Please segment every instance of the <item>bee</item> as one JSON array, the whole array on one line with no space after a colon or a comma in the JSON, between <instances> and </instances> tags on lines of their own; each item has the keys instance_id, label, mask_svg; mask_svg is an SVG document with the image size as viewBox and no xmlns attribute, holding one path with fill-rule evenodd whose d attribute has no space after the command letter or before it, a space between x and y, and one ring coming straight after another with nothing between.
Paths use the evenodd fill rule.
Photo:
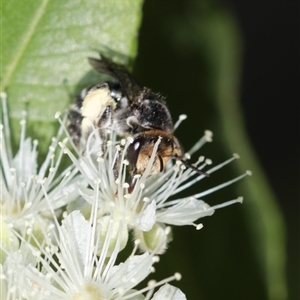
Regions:
<instances>
[{"instance_id":1,"label":"bee","mask_svg":"<svg viewBox=\"0 0 300 300\"><path fill-rule=\"evenodd\" d=\"M95 128L97 128L101 139L99 140L104 141L106 137L106 129L109 128L112 122L112 115L120 106L121 100L123 96L120 85L116 82L101 82L84 89L83 89L81 93L77 95L67 117L69 121L68 128L69 132L74 143L79 149L84 149L86 145L88 137Z\"/></svg>"},{"instance_id":2,"label":"bee","mask_svg":"<svg viewBox=\"0 0 300 300\"><path fill-rule=\"evenodd\" d=\"M124 67L101 55L100 59L92 58L88 58L89 62L94 69L100 73L110 75L118 81L116 82L111 81L97 84L85 90L77 97L69 114L70 123L69 130L76 145L81 141L85 142L93 127L98 128L101 138L105 140L106 129L110 127L116 130L117 134L121 136L132 136L133 141L129 146L127 150L127 156L131 169L131 176L138 174L143 174L149 163L156 142L160 139L160 141L150 173L150 175L163 171L170 159L174 159L182 161L187 166L192 168L201 174L205 174L187 162L184 158L184 153L178 139L173 135L174 129L172 118L163 96L157 93L152 92L149 88L141 86L129 71Z\"/></svg>"}]
</instances>

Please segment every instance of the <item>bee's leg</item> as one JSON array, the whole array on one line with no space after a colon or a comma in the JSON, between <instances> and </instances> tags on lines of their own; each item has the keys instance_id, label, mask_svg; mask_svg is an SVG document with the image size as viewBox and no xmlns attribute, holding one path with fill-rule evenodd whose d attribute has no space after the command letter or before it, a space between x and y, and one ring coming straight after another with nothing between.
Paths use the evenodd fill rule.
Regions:
<instances>
[{"instance_id":1,"label":"bee's leg","mask_svg":"<svg viewBox=\"0 0 300 300\"><path fill-rule=\"evenodd\" d=\"M136 179L132 176L130 176L129 185L128 192L131 193L133 192L136 182Z\"/></svg>"},{"instance_id":2,"label":"bee's leg","mask_svg":"<svg viewBox=\"0 0 300 300\"><path fill-rule=\"evenodd\" d=\"M72 108L69 112L68 116L69 122L68 126L68 130L73 141L76 146L78 147L80 143L82 131L81 126L83 118L81 114L77 111L73 109Z\"/></svg>"},{"instance_id":3,"label":"bee's leg","mask_svg":"<svg viewBox=\"0 0 300 300\"><path fill-rule=\"evenodd\" d=\"M117 156L115 162L113 166L113 170L114 178L117 179L119 175L120 166L121 158L121 153L122 152L118 151Z\"/></svg>"},{"instance_id":4,"label":"bee's leg","mask_svg":"<svg viewBox=\"0 0 300 300\"><path fill-rule=\"evenodd\" d=\"M119 177L120 165L122 154L122 153L120 150L117 155L118 155L114 164L113 168L114 178L117 179ZM133 175L129 175L129 177L126 182L129 182L128 193L132 193L136 184L136 180L137 180ZM117 193L116 194L117 196Z\"/></svg>"},{"instance_id":5,"label":"bee's leg","mask_svg":"<svg viewBox=\"0 0 300 300\"><path fill-rule=\"evenodd\" d=\"M115 179L117 179L119 177L119 173L121 165L121 161L124 149L124 146L120 144L120 146L119 144L120 150L117 150L117 151L113 167L113 171Z\"/></svg>"},{"instance_id":6,"label":"bee's leg","mask_svg":"<svg viewBox=\"0 0 300 300\"><path fill-rule=\"evenodd\" d=\"M111 106L107 106L104 111L97 124L97 128L99 129L99 133L101 140L103 143L103 151L105 151L105 146L107 139L107 133L106 129L112 124L112 110Z\"/></svg>"},{"instance_id":7,"label":"bee's leg","mask_svg":"<svg viewBox=\"0 0 300 300\"><path fill-rule=\"evenodd\" d=\"M110 124L111 126L112 118L112 108L111 106L107 106L104 111L98 122L97 126L100 128L107 128Z\"/></svg>"}]
</instances>

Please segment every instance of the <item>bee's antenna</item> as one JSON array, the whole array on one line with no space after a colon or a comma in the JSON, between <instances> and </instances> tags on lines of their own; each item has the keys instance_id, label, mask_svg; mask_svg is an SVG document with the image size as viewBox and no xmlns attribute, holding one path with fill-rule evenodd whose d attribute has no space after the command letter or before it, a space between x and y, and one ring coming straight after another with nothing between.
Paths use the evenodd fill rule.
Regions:
<instances>
[{"instance_id":1,"label":"bee's antenna","mask_svg":"<svg viewBox=\"0 0 300 300\"><path fill-rule=\"evenodd\" d=\"M189 162L182 158L178 157L175 156L175 159L180 161L181 162L187 167L192 169L199 174L204 175L207 177L208 177L211 175L207 173L202 171L198 168L193 165Z\"/></svg>"}]
</instances>

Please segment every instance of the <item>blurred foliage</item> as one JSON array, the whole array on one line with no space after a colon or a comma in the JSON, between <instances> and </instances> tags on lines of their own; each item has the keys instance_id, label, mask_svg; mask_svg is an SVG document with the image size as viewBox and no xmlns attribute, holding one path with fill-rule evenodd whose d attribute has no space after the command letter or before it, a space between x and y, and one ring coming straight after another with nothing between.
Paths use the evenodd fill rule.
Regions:
<instances>
[{"instance_id":1,"label":"blurred foliage","mask_svg":"<svg viewBox=\"0 0 300 300\"><path fill-rule=\"evenodd\" d=\"M240 174L250 168L254 176L203 199L211 205L242 195L244 199L243 206L237 205L217 211L214 216L203 220L204 228L198 233L192 228L175 228L174 240L158 268L166 276L165 270L182 272L184 278L178 284L190 299L287 299L285 236L285 231L282 217L273 194L251 147L245 131L239 101L239 83L243 42L234 15L226 5L217 1L174 1L161 5L161 1L145 1L143 21L141 29L138 56L136 63L136 72L143 83L167 96L167 101L175 121L179 114L186 113L189 119L175 133L187 150L207 128L214 131L214 142L200 150L216 164L224 160L236 152L241 155L241 159L225 169L217 172L196 187L188 191L187 195L217 184Z\"/></svg>"},{"instance_id":2,"label":"blurred foliage","mask_svg":"<svg viewBox=\"0 0 300 300\"><path fill-rule=\"evenodd\" d=\"M170 109L175 120L179 114L186 113L190 118L175 132L186 149L190 148L207 128L214 131L215 143L206 146L201 153L213 159L215 163L221 162L236 152L243 156L240 160L220 171L189 191L189 195L215 185L242 173L248 168L253 171L254 176L203 199L212 205L243 195L245 200L243 205L236 205L217 211L214 216L203 220L204 228L199 232L192 227L174 228L174 240L157 266L157 273L153 277L160 279L177 271L182 273L184 279L176 284L186 293L188 299L261 299L282 300L287 298L285 271L285 238L284 225L273 195L251 148L246 136L238 101L240 66L242 50L242 41L234 16L226 6L216 1L167 1L147 0L144 6L144 16L140 33L139 52L134 71L142 82L166 96ZM136 54L141 1L110 1L106 0L72 1L22 1L12 0L2 3L2 31L1 46L2 60L1 89L7 91L9 98L9 107L14 128L22 110L26 109L28 113L30 134L39 139L44 152L55 131L56 123L52 117L57 110L65 111L74 95L83 87L100 80L87 64L86 57L97 55L95 50L107 51L110 56L118 55L119 62L129 63Z\"/></svg>"}]
</instances>

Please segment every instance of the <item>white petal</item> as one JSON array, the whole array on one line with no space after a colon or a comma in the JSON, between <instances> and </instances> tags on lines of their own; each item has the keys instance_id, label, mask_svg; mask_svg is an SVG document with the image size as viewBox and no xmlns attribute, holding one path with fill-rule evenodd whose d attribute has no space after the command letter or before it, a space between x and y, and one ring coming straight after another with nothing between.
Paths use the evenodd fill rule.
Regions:
<instances>
[{"instance_id":1,"label":"white petal","mask_svg":"<svg viewBox=\"0 0 300 300\"><path fill-rule=\"evenodd\" d=\"M118 220L111 219L111 216L103 216L97 220L97 234L100 238L100 243L98 244L97 253L106 256L104 257L109 257L116 251L118 252L124 249L127 243L128 239L128 227ZM105 247L107 251L103 252L103 247ZM105 246L106 243L108 243L108 247Z\"/></svg>"},{"instance_id":2,"label":"white petal","mask_svg":"<svg viewBox=\"0 0 300 300\"><path fill-rule=\"evenodd\" d=\"M37 166L37 152L33 150L32 145L31 138L27 138L24 142L22 146L22 150L21 147L13 160L14 164L14 165L20 178L18 179L21 181L25 181L33 175L36 174Z\"/></svg>"},{"instance_id":3,"label":"white petal","mask_svg":"<svg viewBox=\"0 0 300 300\"><path fill-rule=\"evenodd\" d=\"M7 253L8 252L12 252L18 249L19 247L19 241L17 237L11 229L6 223L2 217L2 214L0 214L0 245L1 243L0 252L0 263L2 264L5 260Z\"/></svg>"},{"instance_id":4,"label":"white petal","mask_svg":"<svg viewBox=\"0 0 300 300\"><path fill-rule=\"evenodd\" d=\"M77 183L70 183L60 188L56 188L52 191L48 193L49 196L52 200L53 205L53 209L59 208L77 199L78 197L79 191L78 193ZM75 179L77 180L81 180L80 177Z\"/></svg>"},{"instance_id":5,"label":"white petal","mask_svg":"<svg viewBox=\"0 0 300 300\"><path fill-rule=\"evenodd\" d=\"M77 187L79 192L79 193L88 203L93 204L94 195L94 191L93 190L82 185L79 185L79 183Z\"/></svg>"},{"instance_id":6,"label":"white petal","mask_svg":"<svg viewBox=\"0 0 300 300\"><path fill-rule=\"evenodd\" d=\"M167 284L165 284L155 293L152 299L153 300L186 300L186 297L184 293L179 289L171 285Z\"/></svg>"},{"instance_id":7,"label":"white petal","mask_svg":"<svg viewBox=\"0 0 300 300\"><path fill-rule=\"evenodd\" d=\"M3 279L5 279L5 275L3 271L3 267L1 263L0 265L0 274L1 278L0 283L1 297L4 299L9 299L8 295L8 291L7 291L8 289L6 280Z\"/></svg>"},{"instance_id":8,"label":"white petal","mask_svg":"<svg viewBox=\"0 0 300 300\"><path fill-rule=\"evenodd\" d=\"M66 209L68 213L71 213L72 211L79 210L83 216L84 216L86 220L88 220L90 216L92 207L86 200L81 197L75 200L77 201L73 201L69 203L68 202L67 208L68 209Z\"/></svg>"},{"instance_id":9,"label":"white petal","mask_svg":"<svg viewBox=\"0 0 300 300\"><path fill-rule=\"evenodd\" d=\"M210 206L201 200L196 199L192 198L191 199L179 200L174 205L169 207L164 210L158 211L156 216L158 222L174 225L182 226L183 225L188 225L200 218L211 215L215 212ZM175 200L171 203L174 204Z\"/></svg>"},{"instance_id":10,"label":"white petal","mask_svg":"<svg viewBox=\"0 0 300 300\"><path fill-rule=\"evenodd\" d=\"M0 269L1 279L0 284L1 290L0 288L1 299L29 299L24 297L25 293L24 289L26 284L26 280L25 273L28 266L36 266L36 260L29 249L21 245L20 249L14 252L9 253L8 257L3 265Z\"/></svg>"},{"instance_id":11,"label":"white petal","mask_svg":"<svg viewBox=\"0 0 300 300\"><path fill-rule=\"evenodd\" d=\"M152 264L152 256L148 255L150 254L146 252L141 255L130 256L125 262L113 267L109 275L110 279L109 278L109 283L111 286L111 288L123 288L123 290L129 290L131 289L148 276L151 270Z\"/></svg>"},{"instance_id":12,"label":"white petal","mask_svg":"<svg viewBox=\"0 0 300 300\"><path fill-rule=\"evenodd\" d=\"M78 262L81 269L84 267L87 256L87 251L91 251L88 246L88 234L90 231L90 227L89 222L85 220L81 213L78 211L74 211L68 215L65 220L62 221L61 231L62 235L60 239L61 244L66 256L69 254L68 261L72 261L72 258Z\"/></svg>"},{"instance_id":13,"label":"white petal","mask_svg":"<svg viewBox=\"0 0 300 300\"><path fill-rule=\"evenodd\" d=\"M135 220L135 222L138 228L143 231L147 231L151 230L156 221L156 203L154 199L137 217Z\"/></svg>"},{"instance_id":14,"label":"white petal","mask_svg":"<svg viewBox=\"0 0 300 300\"><path fill-rule=\"evenodd\" d=\"M146 297L142 294L136 294L136 295L129 298L131 300L144 300L145 298ZM128 296L134 293L138 292L139 291L135 289L131 289L133 290L130 290L124 294L124 298L126 296Z\"/></svg>"}]
</instances>

